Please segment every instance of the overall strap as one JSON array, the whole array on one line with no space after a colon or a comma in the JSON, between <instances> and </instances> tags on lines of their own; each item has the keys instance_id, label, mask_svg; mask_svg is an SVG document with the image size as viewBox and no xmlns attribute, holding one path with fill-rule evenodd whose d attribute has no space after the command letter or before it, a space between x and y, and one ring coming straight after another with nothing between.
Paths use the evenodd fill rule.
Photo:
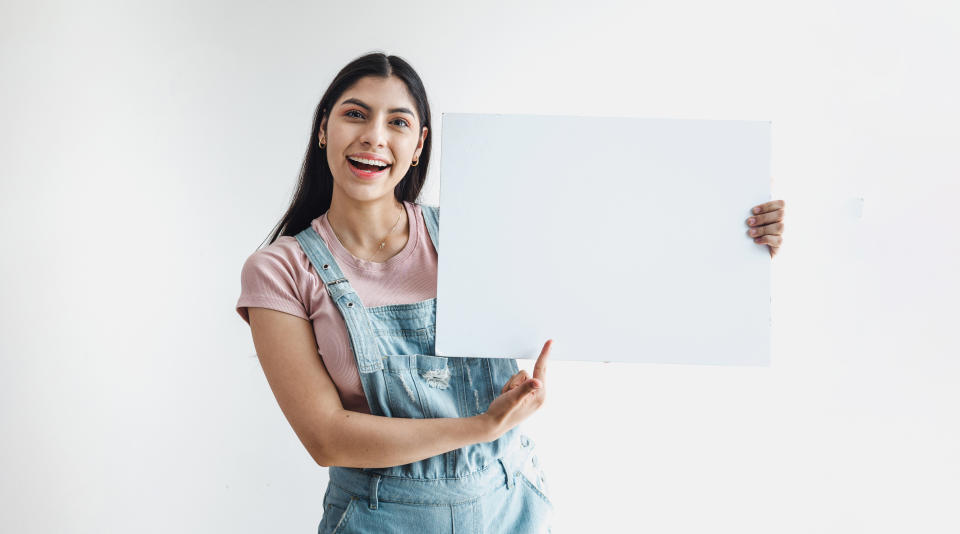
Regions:
<instances>
[{"instance_id":1,"label":"overall strap","mask_svg":"<svg viewBox=\"0 0 960 534\"><path fill-rule=\"evenodd\" d=\"M308 258L314 266L320 277L326 286L329 293L335 302L339 300L342 295L354 292L326 244L313 227L309 226L295 236Z\"/></svg>"},{"instance_id":2,"label":"overall strap","mask_svg":"<svg viewBox=\"0 0 960 534\"><path fill-rule=\"evenodd\" d=\"M356 292L345 277L326 244L311 225L294 236L295 237L322 280L328 293L344 319L360 373L367 373L383 369L383 363L380 357L380 352L371 328L366 310Z\"/></svg>"},{"instance_id":3,"label":"overall strap","mask_svg":"<svg viewBox=\"0 0 960 534\"><path fill-rule=\"evenodd\" d=\"M439 251L438 245L439 237L439 207L431 206L420 204L421 209L426 227L434 246L435 250Z\"/></svg>"}]
</instances>

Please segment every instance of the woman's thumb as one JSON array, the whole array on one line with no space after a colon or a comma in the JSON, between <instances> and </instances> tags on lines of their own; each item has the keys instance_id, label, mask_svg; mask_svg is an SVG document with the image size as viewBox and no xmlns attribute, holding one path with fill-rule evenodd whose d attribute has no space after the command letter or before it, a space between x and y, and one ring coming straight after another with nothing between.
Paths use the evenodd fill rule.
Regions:
<instances>
[{"instance_id":1,"label":"woman's thumb","mask_svg":"<svg viewBox=\"0 0 960 534\"><path fill-rule=\"evenodd\" d=\"M523 383L522 386L524 390L524 393L529 393L543 386L541 380L534 378L530 378Z\"/></svg>"},{"instance_id":2,"label":"woman's thumb","mask_svg":"<svg viewBox=\"0 0 960 534\"><path fill-rule=\"evenodd\" d=\"M531 378L525 381L521 384L508 391L503 395L510 396L513 402L520 402L524 396L531 393L537 388L543 386L540 380Z\"/></svg>"}]
</instances>

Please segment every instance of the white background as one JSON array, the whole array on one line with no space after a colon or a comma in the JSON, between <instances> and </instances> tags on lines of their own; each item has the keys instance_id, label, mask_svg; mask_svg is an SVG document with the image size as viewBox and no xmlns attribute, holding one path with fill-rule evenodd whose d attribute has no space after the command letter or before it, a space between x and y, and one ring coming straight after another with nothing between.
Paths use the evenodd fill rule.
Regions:
<instances>
[{"instance_id":1,"label":"white background","mask_svg":"<svg viewBox=\"0 0 960 534\"><path fill-rule=\"evenodd\" d=\"M0 229L0 355L0 504L6 532L315 532L327 473L313 463L280 412L255 357L249 329L234 311L242 263L261 243L287 206L308 140L312 110L336 71L359 55L378 49L407 58L425 80L436 122L443 111L759 120L773 121L773 197L787 200L785 246L773 261L773 360L770 368L553 362L547 405L529 421L558 508L554 532L943 533L960 531L955 505L960 499L960 343L957 338L960 256L954 207L960 192L957 152L960 82L955 68L960 31L955 2L805 1L801 2L506 2L366 2L364 9L347 2L3 3L0 14ZM437 202L438 142L424 202ZM572 151L589 132L570 132ZM685 216L684 198L676 198L677 222Z\"/></svg>"}]
</instances>

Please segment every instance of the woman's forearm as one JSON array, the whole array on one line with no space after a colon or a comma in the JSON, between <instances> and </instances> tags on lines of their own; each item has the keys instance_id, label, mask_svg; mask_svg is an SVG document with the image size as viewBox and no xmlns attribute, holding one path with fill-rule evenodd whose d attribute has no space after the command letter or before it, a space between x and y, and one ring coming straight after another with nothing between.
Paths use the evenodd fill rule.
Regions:
<instances>
[{"instance_id":1,"label":"woman's forearm","mask_svg":"<svg viewBox=\"0 0 960 534\"><path fill-rule=\"evenodd\" d=\"M330 418L324 426L331 431L321 442L320 449L315 458L321 466L365 467L370 468L386 467L411 463L472 444L497 439L494 423L484 414L470 417L417 419L385 417L339 409Z\"/></svg>"}]
</instances>

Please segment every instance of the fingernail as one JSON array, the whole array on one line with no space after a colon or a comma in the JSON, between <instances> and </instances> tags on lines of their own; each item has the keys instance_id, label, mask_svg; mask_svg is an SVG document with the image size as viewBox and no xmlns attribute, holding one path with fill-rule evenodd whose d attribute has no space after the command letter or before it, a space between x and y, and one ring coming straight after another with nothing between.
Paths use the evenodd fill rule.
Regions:
<instances>
[{"instance_id":1,"label":"fingernail","mask_svg":"<svg viewBox=\"0 0 960 534\"><path fill-rule=\"evenodd\" d=\"M755 207L753 210L754 215L755 214L758 214L760 212L760 208L759 207Z\"/></svg>"},{"instance_id":2,"label":"fingernail","mask_svg":"<svg viewBox=\"0 0 960 534\"><path fill-rule=\"evenodd\" d=\"M751 230L750 233L751 235L755 235L757 234L757 230L755 229Z\"/></svg>"},{"instance_id":3,"label":"fingernail","mask_svg":"<svg viewBox=\"0 0 960 534\"><path fill-rule=\"evenodd\" d=\"M749 220L749 224L753 225L756 221L756 219L754 218L750 218Z\"/></svg>"}]
</instances>

